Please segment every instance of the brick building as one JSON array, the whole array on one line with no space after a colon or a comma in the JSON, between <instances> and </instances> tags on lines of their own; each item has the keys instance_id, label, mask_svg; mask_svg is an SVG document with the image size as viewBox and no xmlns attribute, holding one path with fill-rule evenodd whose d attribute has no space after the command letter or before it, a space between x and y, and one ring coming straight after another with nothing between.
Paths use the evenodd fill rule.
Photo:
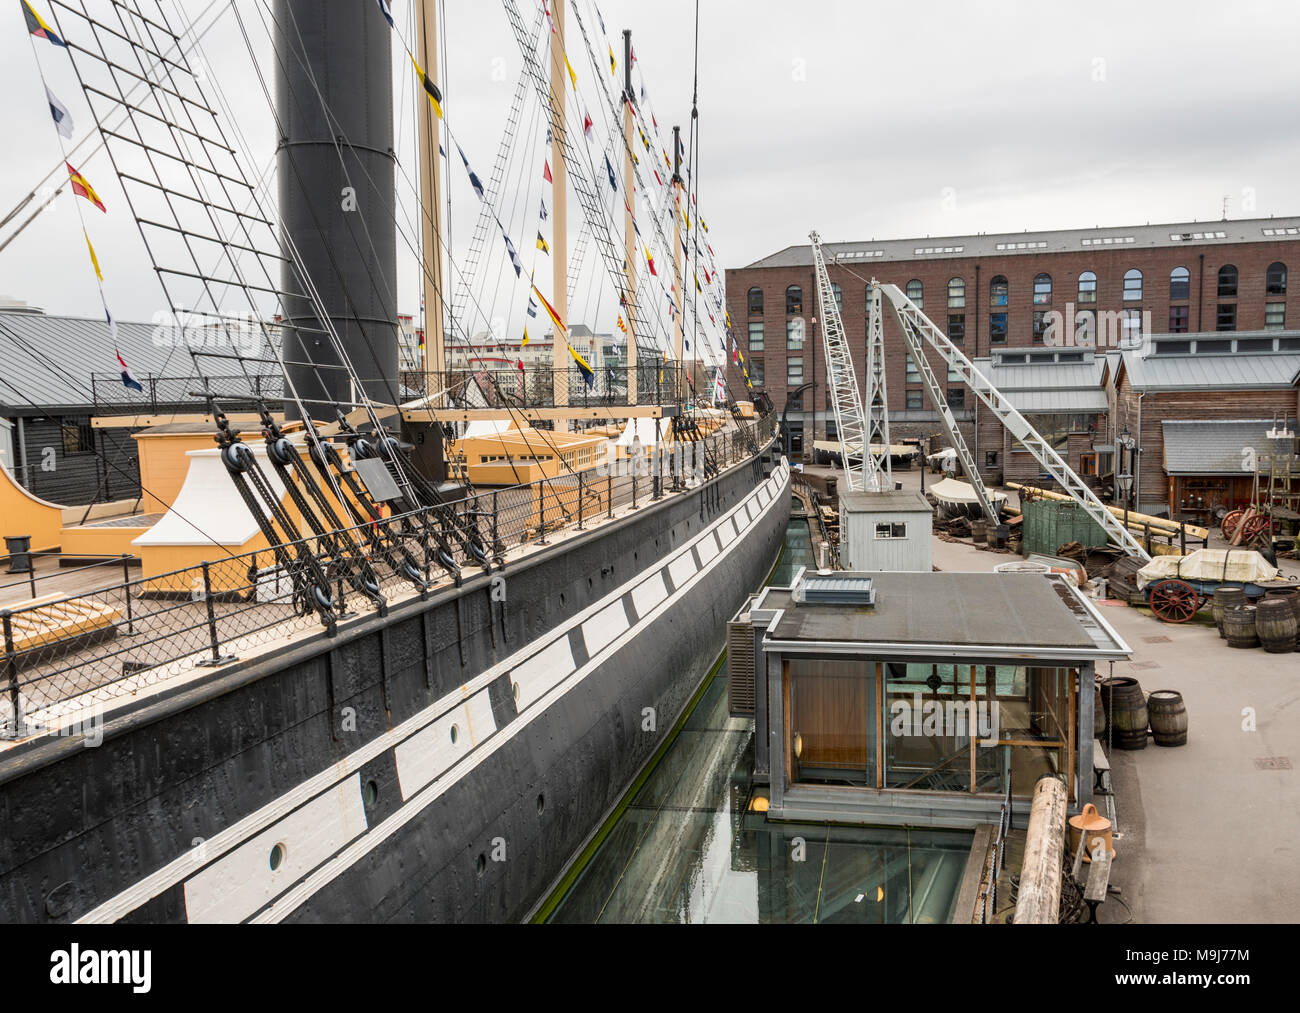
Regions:
<instances>
[{"instance_id":1,"label":"brick building","mask_svg":"<svg viewBox=\"0 0 1300 1013\"><path fill-rule=\"evenodd\" d=\"M1113 445L1117 415L1113 388L1106 408L1078 385L1113 387L1119 374L1114 356L1093 354L1093 349L1134 348L1153 334L1183 335L1228 332L1300 333L1300 304L1287 272L1300 261L1300 217L1045 232L824 244L850 346L864 376L867 279L896 284L971 358L1001 372L993 381L1019 387L1026 414L1049 415L1074 466L1085 447ZM810 380L816 385L790 406L795 446L810 448L814 439L836 438L827 394L811 247L796 245L727 274L728 308L756 388L765 389L779 409L791 391ZM942 424L926 400L918 371L911 368L896 324L886 309L884 327L891 427L894 438L939 434ZM1033 469L1007 443L999 425L960 383L948 383L949 402L986 480L996 481ZM1048 362L1057 377L1029 371ZM1262 406L1236 418L1268 417ZM931 352L930 363L943 378L942 362ZM1143 459L1147 467L1158 467L1154 452ZM1025 349L1025 362L1015 363L1015 349ZM1069 397L1054 396L1056 387L1070 391ZM1043 357L1028 355L1040 345Z\"/></svg>"}]
</instances>

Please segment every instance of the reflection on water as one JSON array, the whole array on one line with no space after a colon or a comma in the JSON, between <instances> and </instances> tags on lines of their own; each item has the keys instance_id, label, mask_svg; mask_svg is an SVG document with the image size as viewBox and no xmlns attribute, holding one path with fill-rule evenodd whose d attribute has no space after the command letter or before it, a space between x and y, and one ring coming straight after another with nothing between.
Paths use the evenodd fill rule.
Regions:
<instances>
[{"instance_id":1,"label":"reflection on water","mask_svg":"<svg viewBox=\"0 0 1300 1013\"><path fill-rule=\"evenodd\" d=\"M761 814L747 812L752 764L752 721L728 716L725 667L708 687L671 746L549 918L553 922L796 923L821 922L894 923L947 921L972 840L971 832L768 823ZM812 563L807 521L794 520L786 534L786 552L771 581L787 583L795 568Z\"/></svg>"},{"instance_id":2,"label":"reflection on water","mask_svg":"<svg viewBox=\"0 0 1300 1013\"><path fill-rule=\"evenodd\" d=\"M797 570L802 567L814 567L815 563L808 520L801 518L791 519L785 534L784 547L782 556L768 583L777 586L789 586Z\"/></svg>"}]
</instances>

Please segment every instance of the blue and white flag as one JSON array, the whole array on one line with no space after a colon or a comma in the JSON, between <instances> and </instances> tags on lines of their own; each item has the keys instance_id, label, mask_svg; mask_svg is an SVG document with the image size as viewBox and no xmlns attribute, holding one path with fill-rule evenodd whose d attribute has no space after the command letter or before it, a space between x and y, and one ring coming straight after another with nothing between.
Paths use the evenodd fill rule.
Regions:
<instances>
[{"instance_id":1,"label":"blue and white flag","mask_svg":"<svg viewBox=\"0 0 1300 1013\"><path fill-rule=\"evenodd\" d=\"M471 168L463 151L458 143L457 147L465 168L468 174L470 183L476 194L482 200L486 200L485 191L479 178Z\"/></svg>"},{"instance_id":2,"label":"blue and white flag","mask_svg":"<svg viewBox=\"0 0 1300 1013\"><path fill-rule=\"evenodd\" d=\"M513 266L516 271L517 277L522 277L522 264L513 243L503 229L502 234L506 246Z\"/></svg>"},{"instance_id":3,"label":"blue and white flag","mask_svg":"<svg viewBox=\"0 0 1300 1013\"><path fill-rule=\"evenodd\" d=\"M608 154L605 157L608 178L612 188L616 193L618 190L618 186L614 171L609 159Z\"/></svg>"},{"instance_id":4,"label":"blue and white flag","mask_svg":"<svg viewBox=\"0 0 1300 1013\"><path fill-rule=\"evenodd\" d=\"M395 29L395 25L391 10L391 6L388 0L377 0L381 12L387 21L391 28Z\"/></svg>"},{"instance_id":5,"label":"blue and white flag","mask_svg":"<svg viewBox=\"0 0 1300 1013\"><path fill-rule=\"evenodd\" d=\"M543 199L540 204L540 221L546 221L549 216L548 210Z\"/></svg>"},{"instance_id":6,"label":"blue and white flag","mask_svg":"<svg viewBox=\"0 0 1300 1013\"><path fill-rule=\"evenodd\" d=\"M46 87L47 99L51 115L55 123L58 133L63 137L69 139L73 136L73 125L71 116L67 109L59 99Z\"/></svg>"}]
</instances>

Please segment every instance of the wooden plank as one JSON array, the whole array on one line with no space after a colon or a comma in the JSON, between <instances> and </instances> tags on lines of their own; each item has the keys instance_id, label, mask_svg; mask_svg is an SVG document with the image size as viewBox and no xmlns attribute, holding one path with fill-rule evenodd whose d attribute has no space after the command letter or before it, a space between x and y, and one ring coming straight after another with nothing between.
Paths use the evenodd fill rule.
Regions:
<instances>
[{"instance_id":1,"label":"wooden plank","mask_svg":"<svg viewBox=\"0 0 1300 1013\"><path fill-rule=\"evenodd\" d=\"M1094 750L1093 765L1095 770L1102 770L1109 771L1111 767L1100 740L1094 738Z\"/></svg>"},{"instance_id":2,"label":"wooden plank","mask_svg":"<svg viewBox=\"0 0 1300 1013\"><path fill-rule=\"evenodd\" d=\"M404 421L411 422L534 421L624 419L635 418L666 418L681 414L677 406L635 405L612 405L608 406L577 407L573 406L507 410L486 408L482 409L423 408L403 409L401 414Z\"/></svg>"},{"instance_id":3,"label":"wooden plank","mask_svg":"<svg viewBox=\"0 0 1300 1013\"><path fill-rule=\"evenodd\" d=\"M1097 903L1104 902L1107 896L1108 884L1112 860L1112 853L1104 847L1104 840L1102 846L1098 850L1100 857L1093 857L1084 891L1084 897L1085 901ZM1102 838L1098 837L1093 839L1101 842Z\"/></svg>"},{"instance_id":4,"label":"wooden plank","mask_svg":"<svg viewBox=\"0 0 1300 1013\"><path fill-rule=\"evenodd\" d=\"M985 874L995 842L995 825L985 823L976 827L974 839L965 866L953 907L950 924L970 924L974 922Z\"/></svg>"}]
</instances>

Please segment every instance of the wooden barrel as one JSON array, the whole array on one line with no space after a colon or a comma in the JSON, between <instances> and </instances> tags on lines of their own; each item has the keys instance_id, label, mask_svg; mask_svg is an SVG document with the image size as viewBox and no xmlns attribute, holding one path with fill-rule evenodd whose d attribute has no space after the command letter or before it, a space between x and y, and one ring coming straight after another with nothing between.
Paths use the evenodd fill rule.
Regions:
<instances>
[{"instance_id":1,"label":"wooden barrel","mask_svg":"<svg viewBox=\"0 0 1300 1013\"><path fill-rule=\"evenodd\" d=\"M1223 626L1223 613L1226 608L1248 603L1242 587L1238 586L1224 585L1215 589L1212 601L1212 612L1216 627L1222 639L1226 636Z\"/></svg>"},{"instance_id":2,"label":"wooden barrel","mask_svg":"<svg viewBox=\"0 0 1300 1013\"><path fill-rule=\"evenodd\" d=\"M978 519L970 521L971 536L974 543L983 543L987 542L988 523L986 519Z\"/></svg>"},{"instance_id":3,"label":"wooden barrel","mask_svg":"<svg viewBox=\"0 0 1300 1013\"><path fill-rule=\"evenodd\" d=\"M1143 691L1135 678L1119 676L1104 680L1101 685L1108 719L1107 742L1120 749L1137 750L1145 748L1147 743L1148 711Z\"/></svg>"},{"instance_id":4,"label":"wooden barrel","mask_svg":"<svg viewBox=\"0 0 1300 1013\"><path fill-rule=\"evenodd\" d=\"M1256 607L1255 624L1259 641L1267 653L1291 653L1295 647L1297 628L1295 612L1288 598L1274 597L1264 597Z\"/></svg>"},{"instance_id":5,"label":"wooden barrel","mask_svg":"<svg viewBox=\"0 0 1300 1013\"><path fill-rule=\"evenodd\" d=\"M1294 646L1294 651L1300 651L1300 586L1271 590L1266 593L1266 598L1276 598L1289 601L1295 614L1297 625L1297 634Z\"/></svg>"},{"instance_id":6,"label":"wooden barrel","mask_svg":"<svg viewBox=\"0 0 1300 1013\"><path fill-rule=\"evenodd\" d=\"M1225 636L1231 648L1247 649L1259 646L1260 641L1256 631L1256 608L1252 605L1242 605L1226 608L1223 613L1223 620Z\"/></svg>"},{"instance_id":7,"label":"wooden barrel","mask_svg":"<svg viewBox=\"0 0 1300 1013\"><path fill-rule=\"evenodd\" d=\"M1160 690L1151 692L1147 702L1150 724L1155 744L1159 746L1180 746L1187 743L1188 719L1182 696L1179 692L1168 690Z\"/></svg>"}]
</instances>

